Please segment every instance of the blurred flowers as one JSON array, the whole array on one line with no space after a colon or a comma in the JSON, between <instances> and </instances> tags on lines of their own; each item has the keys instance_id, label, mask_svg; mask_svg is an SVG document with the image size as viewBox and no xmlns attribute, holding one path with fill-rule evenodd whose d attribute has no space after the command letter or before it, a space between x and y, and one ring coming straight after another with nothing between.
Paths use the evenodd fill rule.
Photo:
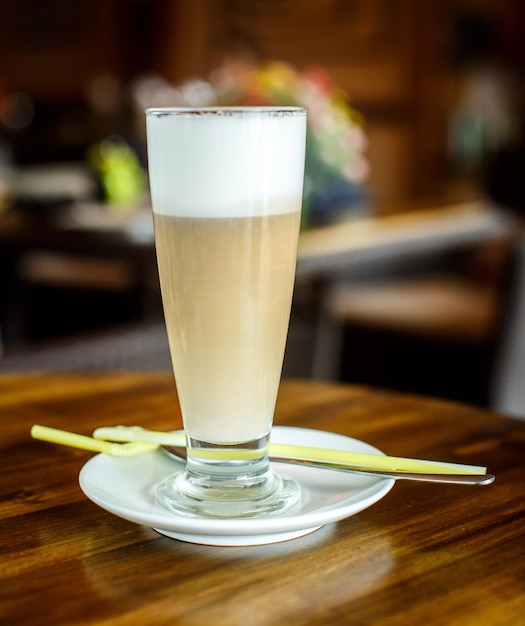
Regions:
<instances>
[{"instance_id":1,"label":"blurred flowers","mask_svg":"<svg viewBox=\"0 0 525 626\"><path fill-rule=\"evenodd\" d=\"M135 86L136 107L142 111L149 106L301 106L308 108L307 152L305 178L305 211L308 222L324 222L332 219L339 214L364 208L366 194L364 184L368 175L368 162L366 158L366 138L361 114L349 105L345 94L322 67L310 67L298 72L291 64L275 61L260 65L232 58L211 73L207 79L191 79L175 87L159 79L150 78Z\"/></svg>"},{"instance_id":2,"label":"blurred flowers","mask_svg":"<svg viewBox=\"0 0 525 626\"><path fill-rule=\"evenodd\" d=\"M364 153L366 142L361 115L348 105L344 92L337 87L322 67L310 67L301 72L296 71L292 66L281 62L273 62L258 68L222 68L211 75L212 85L215 89L217 103L228 105L276 105L303 106L308 109L308 132L309 166L325 168L352 183L364 183L368 173L368 166Z\"/></svg>"}]
</instances>

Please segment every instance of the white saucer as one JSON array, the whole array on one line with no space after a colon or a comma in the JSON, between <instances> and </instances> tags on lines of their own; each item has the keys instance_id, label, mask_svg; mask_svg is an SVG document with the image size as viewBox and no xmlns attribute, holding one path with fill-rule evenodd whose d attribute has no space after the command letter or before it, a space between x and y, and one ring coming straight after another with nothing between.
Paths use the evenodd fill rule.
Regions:
<instances>
[{"instance_id":1,"label":"white saucer","mask_svg":"<svg viewBox=\"0 0 525 626\"><path fill-rule=\"evenodd\" d=\"M347 518L369 507L385 496L394 485L395 480L313 468L280 464L276 465L277 471L295 479L301 487L302 499L300 509L274 517L247 519L204 519L180 516L157 504L155 498L155 485L166 476L177 471L178 464L160 450L138 456L123 458L99 454L88 461L81 470L79 478L80 486L87 497L104 509L127 520L150 527L169 537L192 543L223 546L242 546L275 543L303 536L331 523ZM350 451L384 454L373 446L358 440L329 432L300 428L275 426L272 430L272 442L341 449Z\"/></svg>"}]
</instances>

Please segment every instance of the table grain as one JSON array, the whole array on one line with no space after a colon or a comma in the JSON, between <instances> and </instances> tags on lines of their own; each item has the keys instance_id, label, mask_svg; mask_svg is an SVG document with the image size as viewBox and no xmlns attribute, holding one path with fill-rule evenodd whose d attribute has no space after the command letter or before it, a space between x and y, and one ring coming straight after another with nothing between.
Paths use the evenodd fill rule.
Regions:
<instances>
[{"instance_id":1,"label":"table grain","mask_svg":"<svg viewBox=\"0 0 525 626\"><path fill-rule=\"evenodd\" d=\"M30 439L29 430L34 423L90 434L96 426L124 424L167 430L182 425L173 376L159 373L69 374L0 375L1 468L0 473L0 623L8 625L136 624L231 625L382 624L504 625L525 623L525 423L469 406L363 387L287 380L281 386L274 423L332 431L365 440L392 455L413 456L487 465L497 479L488 488L399 482L381 502L355 516L289 542L257 547L213 547L180 542L119 518L97 507L82 494L78 485L79 470L93 454Z\"/></svg>"}]
</instances>

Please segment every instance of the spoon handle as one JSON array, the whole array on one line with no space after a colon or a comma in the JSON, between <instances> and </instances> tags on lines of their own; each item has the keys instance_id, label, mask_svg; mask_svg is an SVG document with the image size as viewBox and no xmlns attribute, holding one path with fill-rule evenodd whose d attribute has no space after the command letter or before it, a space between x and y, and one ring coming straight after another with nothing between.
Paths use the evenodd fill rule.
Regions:
<instances>
[{"instance_id":1,"label":"spoon handle","mask_svg":"<svg viewBox=\"0 0 525 626\"><path fill-rule=\"evenodd\" d=\"M306 466L335 471L346 472L365 475L373 475L379 477L427 482L469 485L486 485L490 484L494 481L495 477L489 474L448 474L393 471L378 469L360 467L347 464L343 465L334 463L295 458L281 457L270 454L270 461L272 462ZM186 448L181 446L163 445L162 448L174 459L181 462L185 462L187 454Z\"/></svg>"},{"instance_id":2,"label":"spoon handle","mask_svg":"<svg viewBox=\"0 0 525 626\"><path fill-rule=\"evenodd\" d=\"M367 475L374 475L379 477L427 482L469 485L487 485L492 483L496 478L490 474L483 474L479 475L473 474L444 474L389 471L377 469L353 467L349 465L332 464L323 462L298 459L292 459L276 457L271 457L271 461L274 462L308 466L316 468Z\"/></svg>"}]
</instances>

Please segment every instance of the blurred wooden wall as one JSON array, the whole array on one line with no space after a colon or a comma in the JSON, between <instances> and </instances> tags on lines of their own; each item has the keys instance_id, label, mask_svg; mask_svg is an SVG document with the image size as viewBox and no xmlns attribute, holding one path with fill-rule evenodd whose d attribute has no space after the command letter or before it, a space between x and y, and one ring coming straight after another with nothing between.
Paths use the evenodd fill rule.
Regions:
<instances>
[{"instance_id":1,"label":"blurred wooden wall","mask_svg":"<svg viewBox=\"0 0 525 626\"><path fill-rule=\"evenodd\" d=\"M388 204L414 197L443 195L447 182L446 129L451 66L447 51L451 15L459 8L474 6L488 12L503 30L509 55L521 55L525 3L520 0L274 0L71 0L20 0L2 3L0 10L0 91L23 90L36 99L64 101L82 98L88 81L98 73L111 72L126 81L143 72L158 72L174 82L205 73L212 68L229 37L242 36L253 42L265 58L288 61L300 68L309 64L322 64L349 95L352 104L364 112L370 144L369 153L372 169L371 187L379 204Z\"/></svg>"}]
</instances>

